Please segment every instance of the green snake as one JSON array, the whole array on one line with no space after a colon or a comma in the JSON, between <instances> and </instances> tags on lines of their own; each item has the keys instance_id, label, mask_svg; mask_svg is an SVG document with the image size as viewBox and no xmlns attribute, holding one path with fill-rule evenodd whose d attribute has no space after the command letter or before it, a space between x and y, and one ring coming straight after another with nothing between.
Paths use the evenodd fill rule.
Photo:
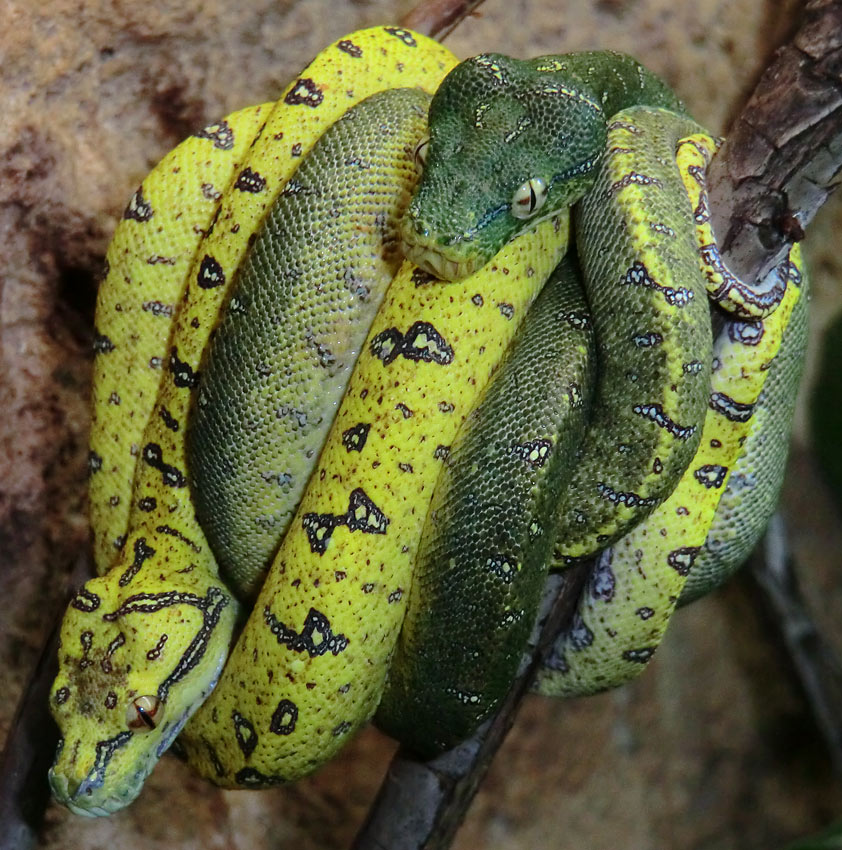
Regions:
<instances>
[{"instance_id":1,"label":"green snake","mask_svg":"<svg viewBox=\"0 0 842 850\"><path fill-rule=\"evenodd\" d=\"M632 60L611 53L545 57L526 63L486 54L461 65L437 43L395 27L353 33L324 50L275 103L243 110L193 136L164 159L135 193L107 254L108 273L98 301L91 455L91 514L99 576L70 601L50 704L63 736L50 778L55 797L80 814L110 814L135 799L155 761L175 739L196 769L221 786L260 787L294 780L326 762L377 709L379 724L422 753L436 752L471 732L504 693L525 641L546 570L605 548L588 597L605 603L607 581L628 588L609 642L594 633L606 617L584 601L569 633L561 637L540 684L545 692L574 693L609 687L638 673L661 637L751 423L750 415L793 305L800 310L796 259L758 293L731 279L705 235L703 170L713 142L686 118L668 88ZM724 321L710 391L711 329L705 285L721 303L764 322ZM573 254L553 273L567 248L567 208L585 194L576 227L587 298ZM675 144L687 134L688 166L674 169ZM400 265L399 234L422 267ZM463 630L478 624L488 640L479 648ZM439 556L458 537L450 575ZM439 283L433 275L471 275L463 282ZM411 203L415 164L427 162ZM430 93L430 141L421 141ZM664 576L659 544L672 559ZM780 392L793 394L791 368Z\"/></svg>"}]
</instances>

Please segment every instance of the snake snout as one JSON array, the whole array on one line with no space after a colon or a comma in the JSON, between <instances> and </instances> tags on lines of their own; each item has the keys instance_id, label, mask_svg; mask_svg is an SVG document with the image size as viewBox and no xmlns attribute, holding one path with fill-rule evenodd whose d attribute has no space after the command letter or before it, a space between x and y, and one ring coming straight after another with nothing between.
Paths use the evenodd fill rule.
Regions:
<instances>
[{"instance_id":1,"label":"snake snout","mask_svg":"<svg viewBox=\"0 0 842 850\"><path fill-rule=\"evenodd\" d=\"M410 206L401 222L401 235L405 257L432 275L447 281L460 280L472 274L483 264L477 258L466 253L464 243L469 240L461 234L447 240L438 235L438 230Z\"/></svg>"},{"instance_id":2,"label":"snake snout","mask_svg":"<svg viewBox=\"0 0 842 850\"><path fill-rule=\"evenodd\" d=\"M121 810L136 799L141 787L120 786L106 792L101 779L97 777L71 775L67 772L62 772L54 767L49 770L49 782L54 798L75 814L90 818L107 816Z\"/></svg>"}]
</instances>

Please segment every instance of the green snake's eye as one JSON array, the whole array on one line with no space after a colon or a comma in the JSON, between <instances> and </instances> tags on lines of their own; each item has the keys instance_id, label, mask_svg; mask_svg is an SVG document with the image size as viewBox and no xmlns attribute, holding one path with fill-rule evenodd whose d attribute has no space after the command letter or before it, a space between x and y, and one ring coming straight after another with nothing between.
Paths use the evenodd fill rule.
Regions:
<instances>
[{"instance_id":1,"label":"green snake's eye","mask_svg":"<svg viewBox=\"0 0 842 850\"><path fill-rule=\"evenodd\" d=\"M426 164L430 139L429 135L426 135L419 141L414 150L413 157L415 163L419 170L422 170Z\"/></svg>"},{"instance_id":2,"label":"green snake's eye","mask_svg":"<svg viewBox=\"0 0 842 850\"><path fill-rule=\"evenodd\" d=\"M526 219L531 217L540 210L546 201L548 190L546 182L540 178L532 178L520 185L513 195L511 205L511 212L514 217L521 219Z\"/></svg>"},{"instance_id":3,"label":"green snake's eye","mask_svg":"<svg viewBox=\"0 0 842 850\"><path fill-rule=\"evenodd\" d=\"M146 695L135 698L128 706L126 716L127 727L134 733L141 733L148 732L156 728L162 720L164 712L164 703L155 695Z\"/></svg>"}]
</instances>

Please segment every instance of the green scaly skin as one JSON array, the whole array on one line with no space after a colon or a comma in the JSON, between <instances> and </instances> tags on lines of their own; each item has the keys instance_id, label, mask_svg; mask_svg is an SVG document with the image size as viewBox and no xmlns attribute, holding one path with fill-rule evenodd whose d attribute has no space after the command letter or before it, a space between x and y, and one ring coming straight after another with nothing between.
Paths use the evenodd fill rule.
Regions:
<instances>
[{"instance_id":1,"label":"green scaly skin","mask_svg":"<svg viewBox=\"0 0 842 850\"><path fill-rule=\"evenodd\" d=\"M578 53L521 60L493 53L478 55L459 64L446 78L433 99L429 116L430 138L428 163L401 228L407 258L445 279L457 279L486 264L505 242L537 221L577 202L590 188L604 152L608 119L620 110L639 103L682 112L681 103L663 81L628 56L608 51ZM548 187L547 199L538 216L526 223L510 215L512 193L527 180L537 177L543 179Z\"/></svg>"},{"instance_id":2,"label":"green scaly skin","mask_svg":"<svg viewBox=\"0 0 842 850\"><path fill-rule=\"evenodd\" d=\"M709 593L729 579L748 557L757 544L777 506L786 468L794 409L805 361L808 329L809 277L805 267L801 274L801 296L794 308L779 351L771 367L752 420L751 429L742 454L734 466L725 492L722 496L704 546L695 561L678 603L681 607Z\"/></svg>"},{"instance_id":3,"label":"green scaly skin","mask_svg":"<svg viewBox=\"0 0 842 850\"><path fill-rule=\"evenodd\" d=\"M678 120L664 133L654 118L645 143L637 143L629 131L627 157L620 152L603 168L608 122L618 111L635 104L680 111L680 103L661 80L628 57L612 53L584 53L522 61L488 53L462 63L447 76L431 102L428 162L401 229L409 258L448 277L482 265L508 238L529 228L549 212L587 198L577 229L588 300L592 307L598 348L599 376L593 422L570 488L573 494L560 525L556 559L586 557L615 540L650 513L668 495L695 452L703 419L711 340L704 278L699 270L692 213L675 168L668 168L676 139L699 129L690 119ZM538 177L547 187L546 202L527 220L513 215L512 199L519 186Z\"/></svg>"},{"instance_id":4,"label":"green scaly skin","mask_svg":"<svg viewBox=\"0 0 842 850\"><path fill-rule=\"evenodd\" d=\"M699 450L670 497L630 533L600 554L586 581L571 621L558 638L533 687L547 696L582 696L624 684L639 675L656 652L689 579L692 588L697 566L702 562L702 581L711 582L714 578L700 554L709 528L716 525L731 471L746 465L740 454L747 448L752 458L748 463L756 470L767 461L775 467L778 458L757 456L758 423L765 432L759 441L785 456L785 439L791 424L791 411L773 402L779 392L779 372L794 371L786 361L803 357L803 338L789 320L793 309L804 310L797 267L792 264L785 293L779 308L760 323L748 323L730 317L717 335L708 409ZM769 477L759 476L755 520L764 513L776 493L768 491ZM728 554L735 559L718 563L724 578L739 565L742 554L734 550ZM775 379L765 402L761 397L768 376ZM778 362L779 351L784 350L785 361ZM772 400L769 410L761 406Z\"/></svg>"},{"instance_id":5,"label":"green scaly skin","mask_svg":"<svg viewBox=\"0 0 842 850\"><path fill-rule=\"evenodd\" d=\"M588 300L592 306L598 350L599 378L590 424L559 517L553 566L563 566L575 558L588 557L613 542L647 517L670 493L697 451L707 404L712 338L705 282L698 260L692 211L673 157L679 139L700 129L694 122L674 113L642 106L619 112L612 122L612 142L592 188L577 208L576 231Z\"/></svg>"},{"instance_id":6,"label":"green scaly skin","mask_svg":"<svg viewBox=\"0 0 842 850\"><path fill-rule=\"evenodd\" d=\"M577 236L595 332L599 378L584 440L564 463L566 489L537 499L515 498L506 513L515 542L525 545L513 529L527 529L533 520L556 536L554 564L564 565L567 551L588 555L640 522L670 493L697 449L707 401L711 342L710 318L703 274L698 259L692 211L673 157L678 140L699 127L679 114L640 106L621 111L612 122L612 147L595 172L594 185L577 216ZM506 617L521 612L525 624L533 623L538 602L524 558L516 548L511 556L515 575L505 595L488 567L487 528L465 499L477 499L455 483L475 475L475 490L493 492L524 475L522 486L539 486L520 470L504 471L483 455L483 445L504 439L511 424L498 415L471 420L484 433L475 442L469 432L462 440L478 448L453 457L437 494L438 516L426 528L422 559L417 563L409 609L390 674L390 685L378 715L380 725L423 754L444 749L467 735L491 713L505 693L528 634L529 625L510 630ZM527 386L548 384L544 377L533 379L542 362L535 358L518 364L518 380ZM438 185L436 150L431 142L426 174ZM521 140L505 126L496 128L518 146ZM658 421L640 414L654 409L662 416ZM472 128L470 135L486 136L485 128ZM562 115L570 98L556 102ZM505 396L500 376L493 387ZM428 198L423 179L417 195ZM550 397L535 400L539 404L553 405ZM444 95L451 75L434 98Z\"/></svg>"},{"instance_id":7,"label":"green scaly skin","mask_svg":"<svg viewBox=\"0 0 842 850\"><path fill-rule=\"evenodd\" d=\"M591 400L595 367L593 329L574 256L568 256L549 279L486 394L464 425L439 478L414 568L412 596L376 720L380 728L418 752L430 754L447 748L470 735L510 687L534 621L555 538L554 509L572 473L575 450L581 441Z\"/></svg>"}]
</instances>

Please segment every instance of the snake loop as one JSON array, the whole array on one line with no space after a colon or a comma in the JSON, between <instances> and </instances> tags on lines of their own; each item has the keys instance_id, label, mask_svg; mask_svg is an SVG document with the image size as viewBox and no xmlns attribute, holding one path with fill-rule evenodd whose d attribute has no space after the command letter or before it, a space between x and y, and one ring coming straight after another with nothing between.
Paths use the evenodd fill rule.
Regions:
<instances>
[{"instance_id":1,"label":"snake loop","mask_svg":"<svg viewBox=\"0 0 842 850\"><path fill-rule=\"evenodd\" d=\"M380 705L377 722L420 752L435 752L466 736L493 709L519 660L546 570L603 549L572 626L561 638L537 686L545 693L578 694L618 684L639 672L658 644L674 607L718 582L727 540L742 534L740 502L770 431L784 433L805 336L797 250L766 289L748 289L728 277L709 231L703 177L713 146L662 82L628 57L600 52L522 61L487 53L461 64L438 44L401 28L383 27L350 34L319 54L277 101L237 113L197 133L162 161L133 196L107 255L108 275L98 300L90 469L92 514L99 577L87 583L68 606L51 706L63 736L50 779L55 797L80 814L110 814L133 800L156 760L175 738L198 771L223 787L257 788L295 780L328 760ZM773 504L786 444L779 436L748 534L757 534ZM706 286L732 313L713 343ZM576 201L576 249L568 257L568 207ZM751 419L767 371L766 419ZM398 261L399 232L419 266ZM752 449L743 469L737 457L744 441ZM728 510L713 516L725 487ZM424 177L409 200L418 166ZM785 356L772 360L783 335Z\"/></svg>"},{"instance_id":2,"label":"snake loop","mask_svg":"<svg viewBox=\"0 0 842 850\"><path fill-rule=\"evenodd\" d=\"M187 416L199 379L202 355L220 307L255 231L298 165L328 127L353 106L378 91L408 84L432 92L456 59L437 43L395 27L365 30L339 40L322 52L284 92L277 103L238 112L203 130L166 157L135 193L107 254L108 276L98 298L91 462L91 500L100 578L91 580L71 604L62 626L59 672L50 698L63 738L49 778L55 797L80 814L108 814L132 802L158 758L214 687L229 651L240 608L219 573L189 494L185 439ZM156 696L168 681L163 722L142 736L128 733L126 710L137 697ZM235 566L226 579L246 594L255 575ZM154 237L169 218L179 225L173 245ZM198 602L214 600L212 609Z\"/></svg>"}]
</instances>

